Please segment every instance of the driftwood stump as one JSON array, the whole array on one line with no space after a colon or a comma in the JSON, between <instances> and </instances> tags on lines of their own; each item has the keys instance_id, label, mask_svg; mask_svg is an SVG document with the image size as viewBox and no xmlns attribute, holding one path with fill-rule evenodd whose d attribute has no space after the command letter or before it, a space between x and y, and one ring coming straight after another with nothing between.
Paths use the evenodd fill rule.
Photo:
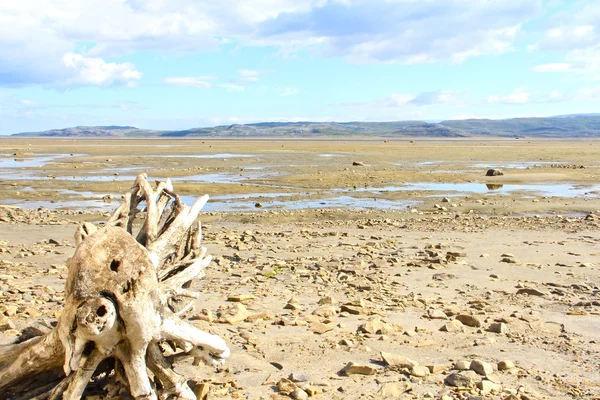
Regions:
<instances>
[{"instance_id":1,"label":"driftwood stump","mask_svg":"<svg viewBox=\"0 0 600 400\"><path fill-rule=\"evenodd\" d=\"M75 253L67 262L68 274L65 291L65 304L56 328L43 335L0 351L0 399L80 399L91 381L101 379L109 397L128 391L134 399L197 399L187 384L187 379L172 370L172 357L165 357L166 348L177 356L193 356L195 362L203 361L218 368L230 352L225 341L219 337L199 330L183 321L180 316L191 307L198 294L187 289L194 278L202 277L211 259L201 245L201 225L195 221L209 196L202 196L191 208L181 203L169 179L153 188L142 173L105 225L99 228L89 222L80 226L75 235L77 246Z\"/></svg>"}]
</instances>

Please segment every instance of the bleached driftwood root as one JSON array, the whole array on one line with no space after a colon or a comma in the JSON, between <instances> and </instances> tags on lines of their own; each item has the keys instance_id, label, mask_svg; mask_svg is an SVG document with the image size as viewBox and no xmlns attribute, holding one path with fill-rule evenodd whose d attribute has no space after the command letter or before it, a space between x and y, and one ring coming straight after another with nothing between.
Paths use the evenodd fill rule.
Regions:
<instances>
[{"instance_id":1,"label":"bleached driftwood root","mask_svg":"<svg viewBox=\"0 0 600 400\"><path fill-rule=\"evenodd\" d=\"M65 291L65 305L56 328L45 335L0 351L0 398L43 398L73 400L81 398L91 379L100 373L114 390L120 381L134 399L174 399L196 400L195 396L188 386L186 378L176 373L163 354L162 344L169 344L171 348L218 367L230 353L225 341L219 337L199 330L179 318L191 306L198 294L186 288L193 279L204 276L204 270L212 259L201 245L201 225L195 221L209 196L203 196L190 207L181 203L169 180L158 183L154 189L143 174L137 177L134 185L103 228L97 228L94 224L84 223L75 234L77 249L67 263L68 275ZM134 224L143 213L142 205L147 209L139 232L134 232Z\"/></svg>"}]
</instances>

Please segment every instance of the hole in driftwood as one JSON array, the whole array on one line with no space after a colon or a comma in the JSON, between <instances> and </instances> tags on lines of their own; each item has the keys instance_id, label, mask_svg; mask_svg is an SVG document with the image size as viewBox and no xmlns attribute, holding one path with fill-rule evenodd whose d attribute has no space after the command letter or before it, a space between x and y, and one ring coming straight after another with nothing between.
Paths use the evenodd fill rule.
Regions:
<instances>
[{"instance_id":1,"label":"hole in driftwood","mask_svg":"<svg viewBox=\"0 0 600 400\"><path fill-rule=\"evenodd\" d=\"M104 317L102 316L106 315L107 311L106 307L103 305L97 309L96 314L100 317Z\"/></svg>"},{"instance_id":2,"label":"hole in driftwood","mask_svg":"<svg viewBox=\"0 0 600 400\"><path fill-rule=\"evenodd\" d=\"M118 260L112 260L111 264L110 265L110 269L115 272L117 272L119 267L120 267L121 262Z\"/></svg>"}]
</instances>

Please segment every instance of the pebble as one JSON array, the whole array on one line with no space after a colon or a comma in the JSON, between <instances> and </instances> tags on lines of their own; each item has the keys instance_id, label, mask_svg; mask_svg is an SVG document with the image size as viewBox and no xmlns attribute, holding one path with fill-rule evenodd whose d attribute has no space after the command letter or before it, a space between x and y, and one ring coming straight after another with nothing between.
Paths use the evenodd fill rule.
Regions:
<instances>
[{"instance_id":1,"label":"pebble","mask_svg":"<svg viewBox=\"0 0 600 400\"><path fill-rule=\"evenodd\" d=\"M446 377L444 382L449 386L458 387L463 387L467 388L472 387L474 383L470 375L462 372L455 372L450 374Z\"/></svg>"},{"instance_id":2,"label":"pebble","mask_svg":"<svg viewBox=\"0 0 600 400\"><path fill-rule=\"evenodd\" d=\"M480 327L483 325L482 324L481 320L477 317L472 315L465 314L461 314L457 316L456 315L456 320L460 321L462 324L471 327Z\"/></svg>"},{"instance_id":3,"label":"pebble","mask_svg":"<svg viewBox=\"0 0 600 400\"><path fill-rule=\"evenodd\" d=\"M353 374L366 375L374 375L377 371L375 368L367 365L358 364L353 362L349 362L341 371L340 369L340 374L348 376Z\"/></svg>"},{"instance_id":4,"label":"pebble","mask_svg":"<svg viewBox=\"0 0 600 400\"><path fill-rule=\"evenodd\" d=\"M511 369L515 368L515 365L513 361L509 360L503 360L499 362L498 362L497 366L499 371L511 370Z\"/></svg>"},{"instance_id":5,"label":"pebble","mask_svg":"<svg viewBox=\"0 0 600 400\"><path fill-rule=\"evenodd\" d=\"M412 367L411 371L411 375L415 377L424 377L430 374L429 367L417 365Z\"/></svg>"},{"instance_id":6,"label":"pebble","mask_svg":"<svg viewBox=\"0 0 600 400\"><path fill-rule=\"evenodd\" d=\"M508 331L508 325L502 322L495 322L490 325L488 329L489 332L501 334L506 334Z\"/></svg>"},{"instance_id":7,"label":"pebble","mask_svg":"<svg viewBox=\"0 0 600 400\"><path fill-rule=\"evenodd\" d=\"M410 359L403 356L385 352L381 352L380 354L385 364L391 368L398 369L406 368L407 369L411 369L414 367L420 365L415 361Z\"/></svg>"},{"instance_id":8,"label":"pebble","mask_svg":"<svg viewBox=\"0 0 600 400\"><path fill-rule=\"evenodd\" d=\"M492 375L494 371L492 364L478 360L473 360L470 365L469 369L475 372L480 375L485 376Z\"/></svg>"},{"instance_id":9,"label":"pebble","mask_svg":"<svg viewBox=\"0 0 600 400\"><path fill-rule=\"evenodd\" d=\"M300 388L297 388L291 393L291 397L296 400L305 400L309 398L309 394Z\"/></svg>"},{"instance_id":10,"label":"pebble","mask_svg":"<svg viewBox=\"0 0 600 400\"><path fill-rule=\"evenodd\" d=\"M453 368L454 369L460 371L470 370L471 361L469 360L461 360L457 362L456 362Z\"/></svg>"},{"instance_id":11,"label":"pebble","mask_svg":"<svg viewBox=\"0 0 600 400\"><path fill-rule=\"evenodd\" d=\"M440 331L451 332L464 332L464 324L460 321L455 319L449 322L440 328Z\"/></svg>"},{"instance_id":12,"label":"pebble","mask_svg":"<svg viewBox=\"0 0 600 400\"><path fill-rule=\"evenodd\" d=\"M412 385L408 382L386 382L388 383L383 383L377 393L380 398L386 399L390 398L395 399L399 398L401 395L412 390Z\"/></svg>"}]
</instances>

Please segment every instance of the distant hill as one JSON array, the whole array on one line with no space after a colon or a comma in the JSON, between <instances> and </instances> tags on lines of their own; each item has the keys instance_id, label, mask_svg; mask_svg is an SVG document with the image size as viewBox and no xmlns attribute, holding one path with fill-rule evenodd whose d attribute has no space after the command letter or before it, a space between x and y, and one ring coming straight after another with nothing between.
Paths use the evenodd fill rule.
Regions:
<instances>
[{"instance_id":1,"label":"distant hill","mask_svg":"<svg viewBox=\"0 0 600 400\"><path fill-rule=\"evenodd\" d=\"M521 118L497 120L482 119L450 120L435 123L419 121L371 122L268 122L246 124L238 124L170 131L141 129L129 126L81 126L37 132L18 133L12 136L71 137L317 137L362 136L385 137L428 137L432 138L485 136L504 137L540 137L551 138L600 137L600 114L578 114L539 118Z\"/></svg>"},{"instance_id":2,"label":"distant hill","mask_svg":"<svg viewBox=\"0 0 600 400\"><path fill-rule=\"evenodd\" d=\"M73 127L60 129L54 129L41 132L28 132L15 134L11 136L31 136L54 137L125 137L139 135L143 135L154 136L160 133L160 131L145 130L130 126L77 126Z\"/></svg>"}]
</instances>

